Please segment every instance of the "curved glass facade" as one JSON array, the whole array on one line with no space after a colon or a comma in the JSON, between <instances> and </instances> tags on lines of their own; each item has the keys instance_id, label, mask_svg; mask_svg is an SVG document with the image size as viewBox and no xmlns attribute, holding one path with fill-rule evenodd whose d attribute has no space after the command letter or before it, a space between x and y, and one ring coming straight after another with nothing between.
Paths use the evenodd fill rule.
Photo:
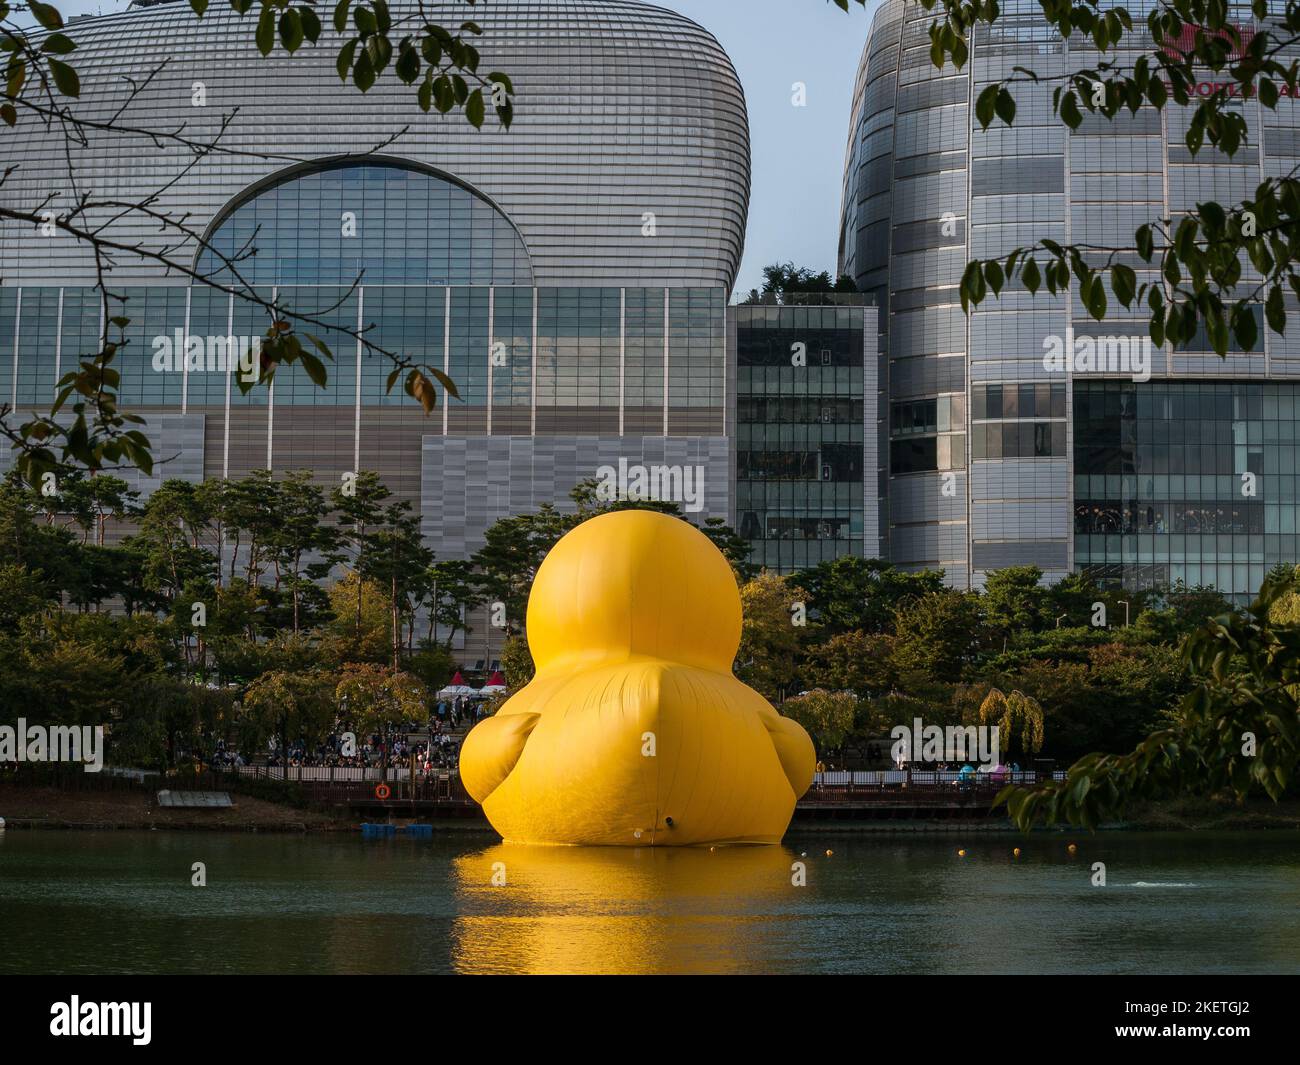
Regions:
<instances>
[{"instance_id":1,"label":"curved glass facade","mask_svg":"<svg viewBox=\"0 0 1300 1065\"><path fill-rule=\"evenodd\" d=\"M888 557L902 566L943 568L956 587L979 585L990 570L1034 562L1052 579L1086 566L1107 580L1151 587L1182 579L1243 597L1270 563L1295 559L1285 486L1261 477L1260 505L1278 508L1275 533L1251 531L1268 523L1225 488L1261 461L1238 436L1289 431L1290 419L1249 418L1253 384L1241 393L1236 382L1272 380L1264 394L1289 411L1300 374L1300 331L1265 336L1257 351L1218 358L1200 337L1184 350L1153 348L1147 340L1146 308L1113 308L1103 323L1093 322L1076 299L1008 290L966 317L957 290L967 261L1000 256L1043 239L1105 248L1129 246L1139 224L1177 215L1207 198L1233 204L1249 196L1262 179L1291 172L1300 156L1300 102L1284 97L1274 111L1240 99L1253 140L1230 159L1208 145L1193 158L1184 141L1195 106L1123 111L1113 123L1090 115L1072 132L1052 113L1051 89L1065 73L1095 67L1102 57L1085 39L1063 40L1045 23L1037 0L1008 0L995 26L975 26L965 67L936 69L930 60L929 12L900 0L885 0L875 14L856 82L845 177L839 266L879 303L889 426L881 428L881 456L889 455L886 535ZM973 115L975 97L988 82L1013 76L1016 68L1032 69L1042 81L1011 86L1018 106L1014 124L981 130ZM1121 70L1154 46L1144 26L1151 0L1130 7L1135 29L1112 59ZM1130 362L1049 364L1044 351L1081 341ZM1096 421L1097 403L1117 403L1126 396L1123 418ZM1119 255L1145 282L1156 278L1134 252ZM1255 24L1249 5L1233 4L1232 15L1243 28ZM1202 414L1203 397L1214 397L1213 415ZM1159 480L1188 477L1177 490Z\"/></svg>"},{"instance_id":2,"label":"curved glass facade","mask_svg":"<svg viewBox=\"0 0 1300 1065\"><path fill-rule=\"evenodd\" d=\"M231 277L227 259L246 283L257 285L348 285L358 282L394 285L531 285L533 281L528 251L510 221L489 202L457 183L400 162L368 162L362 164L339 163L291 175L246 197L225 214L208 239L214 251L204 251L198 263L199 272L224 281Z\"/></svg>"}]
</instances>

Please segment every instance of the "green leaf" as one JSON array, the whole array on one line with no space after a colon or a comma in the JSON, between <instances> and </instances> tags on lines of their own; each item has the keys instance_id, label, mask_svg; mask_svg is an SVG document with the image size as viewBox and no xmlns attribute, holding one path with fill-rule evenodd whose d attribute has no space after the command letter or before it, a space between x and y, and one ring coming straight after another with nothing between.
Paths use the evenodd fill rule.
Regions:
<instances>
[{"instance_id":1,"label":"green leaf","mask_svg":"<svg viewBox=\"0 0 1300 1065\"><path fill-rule=\"evenodd\" d=\"M465 108L466 118L477 129L482 127L485 115L484 99L481 90L475 89L468 99Z\"/></svg>"},{"instance_id":2,"label":"green leaf","mask_svg":"<svg viewBox=\"0 0 1300 1065\"><path fill-rule=\"evenodd\" d=\"M460 399L459 393L457 387L452 379L442 371L431 367L430 371L438 382L442 385L445 391L454 398Z\"/></svg>"},{"instance_id":3,"label":"green leaf","mask_svg":"<svg viewBox=\"0 0 1300 1065\"><path fill-rule=\"evenodd\" d=\"M346 81L352 68L354 54L359 40L355 38L343 46L339 53L336 63L336 69L341 80Z\"/></svg>"},{"instance_id":4,"label":"green leaf","mask_svg":"<svg viewBox=\"0 0 1300 1065\"><path fill-rule=\"evenodd\" d=\"M376 75L369 51L363 50L357 58L353 70L353 78L356 85L363 93L373 86Z\"/></svg>"},{"instance_id":5,"label":"green leaf","mask_svg":"<svg viewBox=\"0 0 1300 1065\"><path fill-rule=\"evenodd\" d=\"M291 53L295 52L301 45L304 39L304 34L301 17L296 9L288 8L281 16L279 20L279 32L280 38L286 50Z\"/></svg>"},{"instance_id":6,"label":"green leaf","mask_svg":"<svg viewBox=\"0 0 1300 1065\"><path fill-rule=\"evenodd\" d=\"M1136 245L1139 255L1147 262L1151 261L1154 249L1154 238L1153 229L1150 224L1145 224L1136 231Z\"/></svg>"},{"instance_id":7,"label":"green leaf","mask_svg":"<svg viewBox=\"0 0 1300 1065\"><path fill-rule=\"evenodd\" d=\"M255 41L259 51L264 57L270 54L274 47L276 22L274 8L269 5L262 9L255 35Z\"/></svg>"},{"instance_id":8,"label":"green leaf","mask_svg":"<svg viewBox=\"0 0 1300 1065\"><path fill-rule=\"evenodd\" d=\"M50 58L48 62L51 74L58 89L63 95L75 98L79 97L80 91L79 77L73 67L61 61Z\"/></svg>"},{"instance_id":9,"label":"green leaf","mask_svg":"<svg viewBox=\"0 0 1300 1065\"><path fill-rule=\"evenodd\" d=\"M1135 296L1137 283L1135 271L1123 264L1115 264L1111 270L1111 286L1117 300L1126 308L1131 306Z\"/></svg>"},{"instance_id":10,"label":"green leaf","mask_svg":"<svg viewBox=\"0 0 1300 1065\"><path fill-rule=\"evenodd\" d=\"M303 6L298 9L301 18L304 36L309 42L316 43L319 39L322 29L320 20L316 12L310 7Z\"/></svg>"},{"instance_id":11,"label":"green leaf","mask_svg":"<svg viewBox=\"0 0 1300 1065\"><path fill-rule=\"evenodd\" d=\"M41 51L46 54L65 55L70 53L76 49L76 44L63 33L53 33L42 42Z\"/></svg>"},{"instance_id":12,"label":"green leaf","mask_svg":"<svg viewBox=\"0 0 1300 1065\"><path fill-rule=\"evenodd\" d=\"M348 21L348 17L351 0L338 0L333 13L333 22L336 32L341 34L345 32Z\"/></svg>"},{"instance_id":13,"label":"green leaf","mask_svg":"<svg viewBox=\"0 0 1300 1065\"><path fill-rule=\"evenodd\" d=\"M420 56L414 47L407 45L400 50L398 59L395 65L395 70L399 78L403 83L410 84L414 82L418 76L421 64Z\"/></svg>"},{"instance_id":14,"label":"green leaf","mask_svg":"<svg viewBox=\"0 0 1300 1065\"><path fill-rule=\"evenodd\" d=\"M198 17L202 18L208 7L209 0L189 0L190 6Z\"/></svg>"},{"instance_id":15,"label":"green leaf","mask_svg":"<svg viewBox=\"0 0 1300 1065\"><path fill-rule=\"evenodd\" d=\"M1248 352L1253 351L1257 340L1258 330L1254 315L1251 308L1247 305L1236 308L1233 317L1233 330L1238 345L1242 351Z\"/></svg>"},{"instance_id":16,"label":"green leaf","mask_svg":"<svg viewBox=\"0 0 1300 1065\"><path fill-rule=\"evenodd\" d=\"M982 129L987 129L995 116L995 107L999 85L994 83L982 90L976 100L975 113Z\"/></svg>"},{"instance_id":17,"label":"green leaf","mask_svg":"<svg viewBox=\"0 0 1300 1065\"><path fill-rule=\"evenodd\" d=\"M1016 113L1016 103L1010 92L1002 87L997 95L996 110L997 115L1008 126L1013 124Z\"/></svg>"},{"instance_id":18,"label":"green leaf","mask_svg":"<svg viewBox=\"0 0 1300 1065\"><path fill-rule=\"evenodd\" d=\"M28 7L32 14L43 28L47 30L58 30L64 28L64 21L59 11L53 6L34 0L29 0Z\"/></svg>"},{"instance_id":19,"label":"green leaf","mask_svg":"<svg viewBox=\"0 0 1300 1065\"><path fill-rule=\"evenodd\" d=\"M1021 271L1021 279L1027 290L1032 294L1036 294L1041 283L1041 274L1038 266L1032 257L1025 261Z\"/></svg>"},{"instance_id":20,"label":"green leaf","mask_svg":"<svg viewBox=\"0 0 1300 1065\"><path fill-rule=\"evenodd\" d=\"M1287 317L1285 307L1283 290L1281 285L1273 285L1270 289L1265 305L1265 313L1268 326L1275 334L1284 335Z\"/></svg>"},{"instance_id":21,"label":"green leaf","mask_svg":"<svg viewBox=\"0 0 1300 1065\"><path fill-rule=\"evenodd\" d=\"M305 350L300 357L303 366L311 380L319 387L325 387L328 377L327 371L320 359Z\"/></svg>"}]
</instances>

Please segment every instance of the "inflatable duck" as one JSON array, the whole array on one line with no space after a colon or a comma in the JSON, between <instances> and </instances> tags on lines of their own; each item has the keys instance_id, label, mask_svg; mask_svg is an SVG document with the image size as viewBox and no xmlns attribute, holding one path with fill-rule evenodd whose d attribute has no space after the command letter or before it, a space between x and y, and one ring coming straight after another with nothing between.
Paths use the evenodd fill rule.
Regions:
<instances>
[{"instance_id":1,"label":"inflatable duck","mask_svg":"<svg viewBox=\"0 0 1300 1065\"><path fill-rule=\"evenodd\" d=\"M460 778L504 840L511 843L648 846L778 842L786 830L797 799L811 785L816 753L806 732L731 674L741 632L741 604L733 573L724 556L702 533L678 518L654 512L630 510L601 515L568 532L548 554L534 581L527 612L527 636L537 671L533 680L467 735L460 756Z\"/></svg>"}]
</instances>

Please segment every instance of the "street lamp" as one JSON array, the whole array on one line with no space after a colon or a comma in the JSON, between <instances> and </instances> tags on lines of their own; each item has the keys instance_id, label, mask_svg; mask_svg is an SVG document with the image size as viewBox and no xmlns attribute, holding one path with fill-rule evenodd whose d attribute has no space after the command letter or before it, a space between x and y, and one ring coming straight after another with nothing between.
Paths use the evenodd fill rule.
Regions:
<instances>
[{"instance_id":1,"label":"street lamp","mask_svg":"<svg viewBox=\"0 0 1300 1065\"><path fill-rule=\"evenodd\" d=\"M1125 627L1129 627L1129 609L1130 605L1128 601L1117 601L1119 605L1123 605L1125 608Z\"/></svg>"},{"instance_id":2,"label":"street lamp","mask_svg":"<svg viewBox=\"0 0 1300 1065\"><path fill-rule=\"evenodd\" d=\"M1067 614L1062 614L1056 618L1056 628L1060 629L1061 621L1069 615Z\"/></svg>"}]
</instances>

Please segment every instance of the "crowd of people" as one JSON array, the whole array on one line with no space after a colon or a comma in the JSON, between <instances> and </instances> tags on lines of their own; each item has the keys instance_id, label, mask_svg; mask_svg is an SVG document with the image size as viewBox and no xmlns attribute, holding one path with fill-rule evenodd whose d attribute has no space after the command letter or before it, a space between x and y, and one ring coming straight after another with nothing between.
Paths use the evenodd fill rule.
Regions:
<instances>
[{"instance_id":1,"label":"crowd of people","mask_svg":"<svg viewBox=\"0 0 1300 1065\"><path fill-rule=\"evenodd\" d=\"M454 699L438 700L426 724L411 722L394 723L390 726L386 752L384 738L377 734L347 738L342 733L329 736L323 743L311 747L300 738L290 741L285 751L278 737L271 737L263 764L272 767L376 768L384 763L386 753L389 767L409 765L413 756L418 773L424 774L457 769L460 744L459 732L471 728L486 716L482 704L459 696ZM212 768L220 770L237 769L256 761L219 740L209 762ZM412 735L424 732L424 739L413 740Z\"/></svg>"}]
</instances>

